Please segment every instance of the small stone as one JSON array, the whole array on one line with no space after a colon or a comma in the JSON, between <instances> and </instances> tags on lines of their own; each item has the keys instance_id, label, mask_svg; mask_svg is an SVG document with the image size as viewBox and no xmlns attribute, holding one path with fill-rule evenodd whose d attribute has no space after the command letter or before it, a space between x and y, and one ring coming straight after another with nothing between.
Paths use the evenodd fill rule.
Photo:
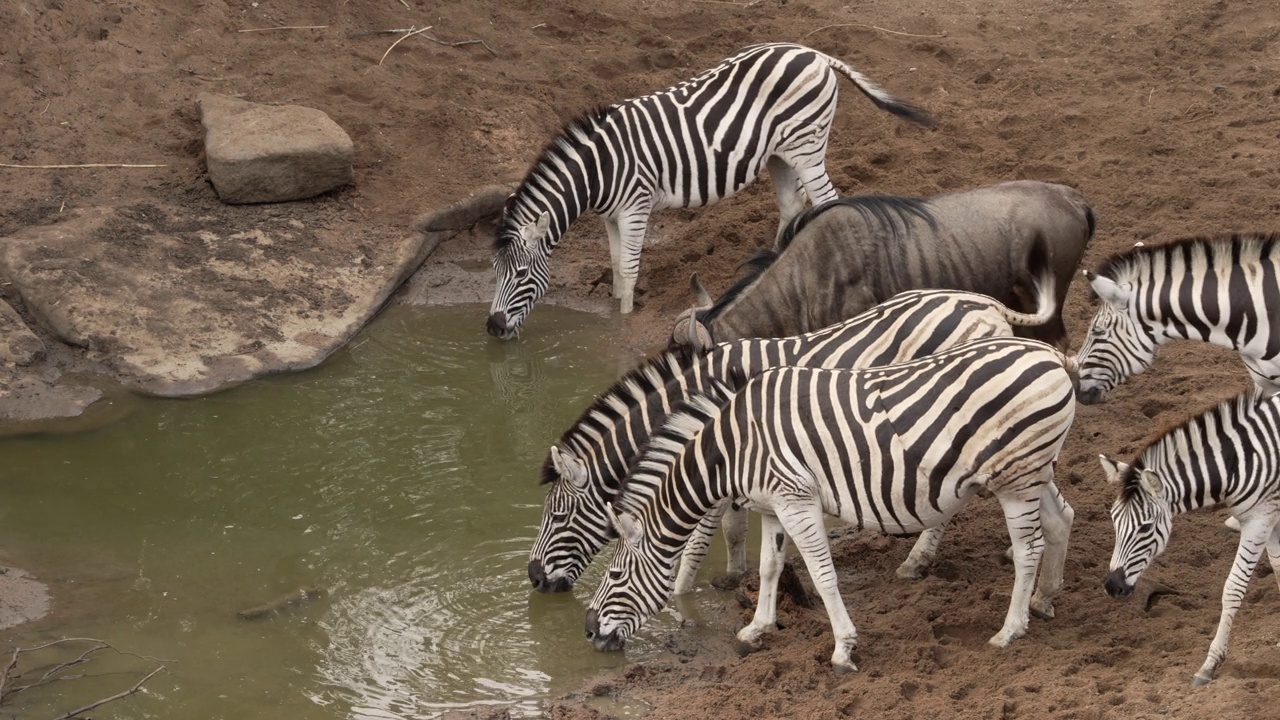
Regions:
<instances>
[{"instance_id":1,"label":"small stone","mask_svg":"<svg viewBox=\"0 0 1280 720\"><path fill-rule=\"evenodd\" d=\"M231 204L279 202L303 199L349 184L353 178L352 162L354 151L350 137L322 111L294 105L276 106L258 104L227 96L205 93L197 98L203 132L206 160L210 179L220 199Z\"/></svg>"}]
</instances>

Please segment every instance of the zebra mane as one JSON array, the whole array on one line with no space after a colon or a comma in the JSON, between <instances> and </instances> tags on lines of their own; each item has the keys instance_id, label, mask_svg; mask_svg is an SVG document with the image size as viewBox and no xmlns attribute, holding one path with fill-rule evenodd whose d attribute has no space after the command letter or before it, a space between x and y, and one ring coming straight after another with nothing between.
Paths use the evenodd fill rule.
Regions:
<instances>
[{"instance_id":1,"label":"zebra mane","mask_svg":"<svg viewBox=\"0 0 1280 720\"><path fill-rule=\"evenodd\" d=\"M682 452L692 439L713 419L718 416L734 395L734 390L712 379L706 391L694 393L676 405L664 421L661 427L652 433L648 442L636 455L627 474L621 481L616 507L624 511L637 511L644 498L651 495L670 469L682 456Z\"/></svg>"},{"instance_id":2,"label":"zebra mane","mask_svg":"<svg viewBox=\"0 0 1280 720\"><path fill-rule=\"evenodd\" d=\"M1129 502L1140 492L1139 477L1141 469L1156 467L1162 459L1174 455L1185 457L1187 448L1194 447L1196 438L1217 432L1214 428L1230 427L1239 424L1242 419L1254 415L1267 400L1263 399L1254 388L1222 401L1213 407L1192 417L1162 429L1157 436L1140 451L1137 458L1120 477L1120 498L1122 502ZM1220 450L1230 455L1225 464L1229 466L1235 460L1236 448L1235 443L1226 443Z\"/></svg>"},{"instance_id":3,"label":"zebra mane","mask_svg":"<svg viewBox=\"0 0 1280 720\"><path fill-rule=\"evenodd\" d=\"M650 393L663 389L672 380L683 375L688 368L700 359L694 357L689 349L682 346L676 349L654 355L624 375L592 402L558 440L557 445L561 449L582 447L587 441L584 427L592 427L598 430L605 427L612 428L619 418L626 418L634 407L644 403ZM540 485L554 482L559 479L549 453L542 466L540 474Z\"/></svg>"},{"instance_id":4,"label":"zebra mane","mask_svg":"<svg viewBox=\"0 0 1280 720\"><path fill-rule=\"evenodd\" d=\"M936 229L936 220L927 207L927 198L877 195L863 195L837 198L827 201L798 214L787 224L777 242L778 251L784 250L805 227L828 210L840 206L852 208L860 213L866 222L888 230L892 239L897 239L913 217L924 221Z\"/></svg>"},{"instance_id":5,"label":"zebra mane","mask_svg":"<svg viewBox=\"0 0 1280 720\"><path fill-rule=\"evenodd\" d=\"M1184 264L1189 257L1193 259L1211 255L1229 264L1236 258L1245 259L1255 256L1266 257L1280 252L1280 233L1257 234L1234 233L1215 236L1195 236L1177 239L1165 243L1132 247L1124 252L1113 255L1102 262L1095 273L1119 283L1145 280L1147 274L1157 259L1163 259L1170 264ZM1097 300L1096 293L1090 288L1090 299Z\"/></svg>"},{"instance_id":6,"label":"zebra mane","mask_svg":"<svg viewBox=\"0 0 1280 720\"><path fill-rule=\"evenodd\" d=\"M556 159L563 156L566 151L577 147L587 142L616 106L598 105L567 123L544 147L513 195L508 200L504 209L502 219L493 243L493 250L501 251L515 242L517 235L509 231L508 222L514 219L526 222L532 219L529 197L525 191L533 182L548 177L547 167ZM551 184L559 185L559 179L551 177Z\"/></svg>"}]
</instances>

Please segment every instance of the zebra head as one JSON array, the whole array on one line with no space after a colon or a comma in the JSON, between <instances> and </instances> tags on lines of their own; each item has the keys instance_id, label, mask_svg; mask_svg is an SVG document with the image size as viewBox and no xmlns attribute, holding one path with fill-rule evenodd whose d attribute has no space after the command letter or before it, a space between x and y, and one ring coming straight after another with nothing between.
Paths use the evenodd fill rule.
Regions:
<instances>
[{"instance_id":1,"label":"zebra head","mask_svg":"<svg viewBox=\"0 0 1280 720\"><path fill-rule=\"evenodd\" d=\"M1109 392L1126 379L1147 369L1154 361L1157 341L1153 332L1138 319L1136 294L1131 283L1120 284L1109 278L1086 271L1085 274L1101 302L1099 308L1092 321L1083 345L1076 357L1080 369L1078 397L1082 404L1100 403Z\"/></svg>"},{"instance_id":2,"label":"zebra head","mask_svg":"<svg viewBox=\"0 0 1280 720\"><path fill-rule=\"evenodd\" d=\"M528 572L533 587L540 592L569 592L588 564L611 538L611 529L605 509L607 500L601 494L599 484L589 482L587 465L570 453L552 445L544 468L542 481L551 484L544 506L538 537L531 551Z\"/></svg>"},{"instance_id":3,"label":"zebra head","mask_svg":"<svg viewBox=\"0 0 1280 720\"><path fill-rule=\"evenodd\" d=\"M495 243L497 251L494 263L497 285L486 328L490 335L506 340L516 338L522 324L534 305L545 293L549 284L549 249L545 243L550 225L550 213L544 211L535 220L518 225L513 213L507 212Z\"/></svg>"},{"instance_id":4,"label":"zebra head","mask_svg":"<svg viewBox=\"0 0 1280 720\"><path fill-rule=\"evenodd\" d=\"M585 626L586 639L599 651L620 651L629 637L664 606L671 594L673 566L660 560L645 535L641 520L638 516L625 512L615 514L611 505L605 507L620 537L614 555L605 577L588 605Z\"/></svg>"},{"instance_id":5,"label":"zebra head","mask_svg":"<svg viewBox=\"0 0 1280 720\"><path fill-rule=\"evenodd\" d=\"M1131 594L1138 578L1151 562L1163 551L1169 538L1173 515L1160 475L1151 469L1134 467L1099 455L1108 482L1120 485L1120 493L1111 510L1116 538L1109 571L1103 583L1110 597L1126 597Z\"/></svg>"}]
</instances>

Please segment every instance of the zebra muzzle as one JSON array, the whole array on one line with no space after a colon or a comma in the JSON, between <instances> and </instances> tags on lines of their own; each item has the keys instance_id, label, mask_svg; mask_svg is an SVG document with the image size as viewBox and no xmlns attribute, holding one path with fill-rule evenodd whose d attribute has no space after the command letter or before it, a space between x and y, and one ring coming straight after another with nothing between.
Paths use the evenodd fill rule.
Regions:
<instances>
[{"instance_id":1,"label":"zebra muzzle","mask_svg":"<svg viewBox=\"0 0 1280 720\"><path fill-rule=\"evenodd\" d=\"M1109 596L1113 598L1124 598L1131 595L1134 588L1126 582L1124 570L1121 568L1110 571L1106 577L1104 582L1104 586Z\"/></svg>"},{"instance_id":2,"label":"zebra muzzle","mask_svg":"<svg viewBox=\"0 0 1280 720\"><path fill-rule=\"evenodd\" d=\"M586 639L599 651L618 651L623 649L624 641L619 638L616 630L605 635L601 635L598 614L596 610L592 609L587 611L585 630Z\"/></svg>"},{"instance_id":3,"label":"zebra muzzle","mask_svg":"<svg viewBox=\"0 0 1280 720\"><path fill-rule=\"evenodd\" d=\"M486 323L486 330L489 335L505 340L514 338L517 334L515 329L510 324L506 313L502 311L491 313Z\"/></svg>"},{"instance_id":4,"label":"zebra muzzle","mask_svg":"<svg viewBox=\"0 0 1280 720\"><path fill-rule=\"evenodd\" d=\"M574 584L567 578L562 576L551 580L546 574L541 562L533 559L528 566L528 575L534 589L541 593L553 593L566 592L572 590Z\"/></svg>"}]
</instances>

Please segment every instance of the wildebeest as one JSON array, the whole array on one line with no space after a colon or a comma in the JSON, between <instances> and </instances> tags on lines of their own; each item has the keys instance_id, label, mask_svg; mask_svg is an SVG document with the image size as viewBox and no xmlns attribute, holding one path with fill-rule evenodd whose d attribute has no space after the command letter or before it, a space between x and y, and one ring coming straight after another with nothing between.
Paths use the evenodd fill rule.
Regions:
<instances>
[{"instance_id":1,"label":"wildebeest","mask_svg":"<svg viewBox=\"0 0 1280 720\"><path fill-rule=\"evenodd\" d=\"M748 260L749 272L712 305L700 291L699 306L680 315L672 335L672 344L688 344L693 337L705 346L738 338L791 336L824 327L862 312L904 290L938 288L984 293L1015 309L1034 313L1033 279L1044 262L1052 268L1056 281L1058 313L1044 326L1021 329L1020 334L1066 347L1066 332L1060 315L1067 289L1096 225L1093 211L1081 193L1067 186L1033 181L1014 181L977 189L922 198L883 196L852 196L823 203L795 217L779 238L778 248Z\"/></svg>"}]
</instances>

